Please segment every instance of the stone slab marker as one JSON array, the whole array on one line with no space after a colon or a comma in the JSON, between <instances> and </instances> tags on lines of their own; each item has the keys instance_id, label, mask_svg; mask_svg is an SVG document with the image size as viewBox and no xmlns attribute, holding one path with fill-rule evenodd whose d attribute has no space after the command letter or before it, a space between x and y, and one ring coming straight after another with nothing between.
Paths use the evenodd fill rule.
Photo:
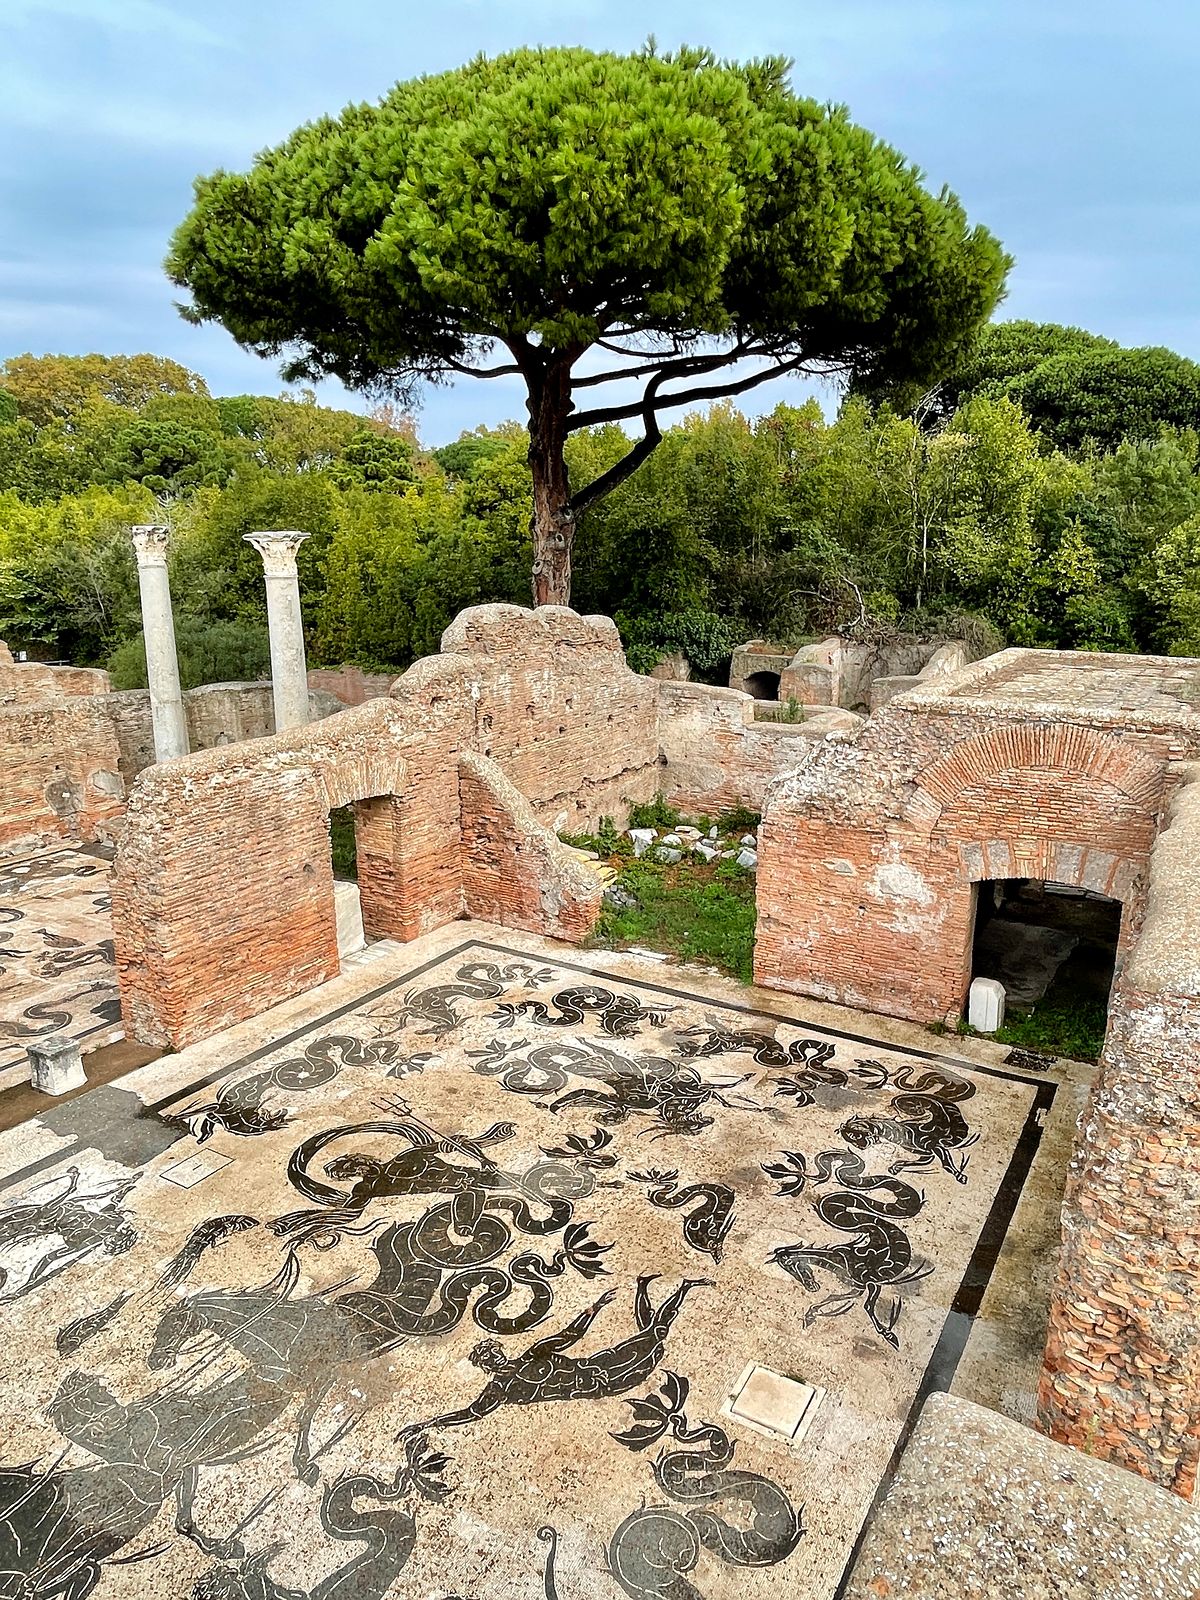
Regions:
<instances>
[{"instance_id":1,"label":"stone slab marker","mask_svg":"<svg viewBox=\"0 0 1200 1600\"><path fill-rule=\"evenodd\" d=\"M26 1049L30 1064L30 1083L35 1090L52 1095L60 1095L85 1085L87 1080L82 1061L81 1049L77 1041L67 1036L57 1035L30 1044Z\"/></svg>"},{"instance_id":2,"label":"stone slab marker","mask_svg":"<svg viewBox=\"0 0 1200 1600\"><path fill-rule=\"evenodd\" d=\"M187 722L180 685L166 557L169 529L159 525L138 525L130 528L137 563L154 743L156 761L160 762L189 753Z\"/></svg>"},{"instance_id":3,"label":"stone slab marker","mask_svg":"<svg viewBox=\"0 0 1200 1600\"><path fill-rule=\"evenodd\" d=\"M300 545L309 535L303 531L255 531L243 537L262 555L265 576L276 732L307 723L309 719L309 701L306 660L298 582L297 555Z\"/></svg>"}]
</instances>

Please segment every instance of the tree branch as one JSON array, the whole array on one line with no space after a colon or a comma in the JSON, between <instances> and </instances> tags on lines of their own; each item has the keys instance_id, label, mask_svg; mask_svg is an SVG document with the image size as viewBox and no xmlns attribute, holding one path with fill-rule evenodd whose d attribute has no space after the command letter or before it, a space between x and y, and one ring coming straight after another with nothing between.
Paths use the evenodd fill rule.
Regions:
<instances>
[{"instance_id":1,"label":"tree branch","mask_svg":"<svg viewBox=\"0 0 1200 1600\"><path fill-rule=\"evenodd\" d=\"M568 508L573 516L577 516L590 505L607 494L632 475L657 446L661 439L661 431L656 414L657 388L666 378L665 373L651 380L643 394L642 410L644 429L643 437L615 464L571 497Z\"/></svg>"},{"instance_id":2,"label":"tree branch","mask_svg":"<svg viewBox=\"0 0 1200 1600\"><path fill-rule=\"evenodd\" d=\"M726 384L710 385L664 396L656 395L656 381L652 380L641 402L600 409L572 416L567 423L568 433L588 427L624 420L658 410L736 395L803 366L807 358L802 355L780 363L765 370Z\"/></svg>"}]
</instances>

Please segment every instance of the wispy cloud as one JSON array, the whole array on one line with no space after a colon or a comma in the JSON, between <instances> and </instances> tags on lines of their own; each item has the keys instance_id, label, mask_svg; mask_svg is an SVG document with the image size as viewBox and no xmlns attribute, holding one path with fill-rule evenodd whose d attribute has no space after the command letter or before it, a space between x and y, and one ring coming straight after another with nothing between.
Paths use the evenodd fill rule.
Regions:
<instances>
[{"instance_id":1,"label":"wispy cloud","mask_svg":"<svg viewBox=\"0 0 1200 1600\"><path fill-rule=\"evenodd\" d=\"M7 0L0 18L0 33L35 23L41 24L51 17L93 24L105 29L140 35L153 34L172 38L179 42L216 48L224 47L221 34L186 12L151 0Z\"/></svg>"}]
</instances>

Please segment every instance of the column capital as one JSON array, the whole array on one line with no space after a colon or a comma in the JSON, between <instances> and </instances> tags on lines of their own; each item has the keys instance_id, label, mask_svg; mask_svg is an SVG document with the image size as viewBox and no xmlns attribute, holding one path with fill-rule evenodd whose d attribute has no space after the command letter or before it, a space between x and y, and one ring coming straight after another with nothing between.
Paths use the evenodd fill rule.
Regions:
<instances>
[{"instance_id":1,"label":"column capital","mask_svg":"<svg viewBox=\"0 0 1200 1600\"><path fill-rule=\"evenodd\" d=\"M169 528L165 525L133 525L130 530L134 551L139 567L156 566L165 566L169 536Z\"/></svg>"},{"instance_id":2,"label":"column capital","mask_svg":"<svg viewBox=\"0 0 1200 1600\"><path fill-rule=\"evenodd\" d=\"M310 535L306 532L291 530L275 531L255 531L242 536L261 554L266 577L291 577L297 574L297 555L299 547Z\"/></svg>"}]
</instances>

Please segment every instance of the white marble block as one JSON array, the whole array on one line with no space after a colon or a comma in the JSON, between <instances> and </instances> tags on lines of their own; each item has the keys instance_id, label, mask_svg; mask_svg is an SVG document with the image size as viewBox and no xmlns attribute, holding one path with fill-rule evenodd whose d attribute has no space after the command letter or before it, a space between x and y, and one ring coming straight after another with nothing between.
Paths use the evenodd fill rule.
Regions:
<instances>
[{"instance_id":1,"label":"white marble block","mask_svg":"<svg viewBox=\"0 0 1200 1600\"><path fill-rule=\"evenodd\" d=\"M85 1085L87 1080L83 1066L80 1045L73 1039L60 1035L42 1039L26 1047L30 1065L30 1083L35 1090L51 1095L60 1095Z\"/></svg>"},{"instance_id":2,"label":"white marble block","mask_svg":"<svg viewBox=\"0 0 1200 1600\"><path fill-rule=\"evenodd\" d=\"M977 978L971 984L969 994L968 1019L969 1025L981 1033L994 1033L1004 1024L1006 992L1004 986L997 979Z\"/></svg>"},{"instance_id":3,"label":"white marble block","mask_svg":"<svg viewBox=\"0 0 1200 1600\"><path fill-rule=\"evenodd\" d=\"M362 920L360 890L357 883L352 881L335 880L334 886L338 955L341 960L363 949L366 943Z\"/></svg>"}]
</instances>

